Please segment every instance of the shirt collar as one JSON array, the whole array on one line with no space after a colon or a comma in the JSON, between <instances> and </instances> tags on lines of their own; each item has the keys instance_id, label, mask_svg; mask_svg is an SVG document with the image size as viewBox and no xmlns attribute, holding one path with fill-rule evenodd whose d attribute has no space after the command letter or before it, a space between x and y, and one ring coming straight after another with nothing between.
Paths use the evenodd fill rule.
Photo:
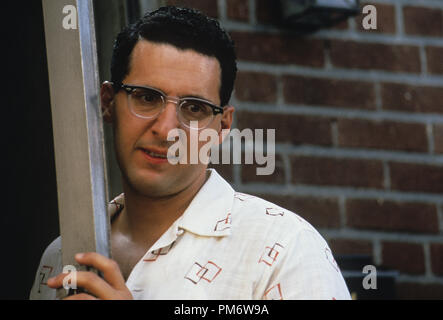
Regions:
<instances>
[{"instance_id":1,"label":"shirt collar","mask_svg":"<svg viewBox=\"0 0 443 320\"><path fill-rule=\"evenodd\" d=\"M233 203L235 192L229 184L213 169L208 169L209 174L209 178L196 195L180 219L179 227L201 236L228 236L231 232L231 210Z\"/></svg>"},{"instance_id":2,"label":"shirt collar","mask_svg":"<svg viewBox=\"0 0 443 320\"><path fill-rule=\"evenodd\" d=\"M183 214L178 220L178 228L180 228L201 236L228 236L231 232L231 210L235 192L229 184L213 169L207 169L209 177L205 183L201 188ZM108 204L108 211L112 220L120 213L124 206L125 201L124 194L121 194Z\"/></svg>"}]
</instances>

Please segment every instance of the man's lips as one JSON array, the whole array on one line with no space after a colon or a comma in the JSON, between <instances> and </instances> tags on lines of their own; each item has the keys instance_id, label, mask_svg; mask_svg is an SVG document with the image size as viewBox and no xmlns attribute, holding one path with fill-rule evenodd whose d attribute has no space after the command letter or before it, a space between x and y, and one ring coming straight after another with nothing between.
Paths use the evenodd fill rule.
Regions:
<instances>
[{"instance_id":1,"label":"man's lips","mask_svg":"<svg viewBox=\"0 0 443 320\"><path fill-rule=\"evenodd\" d=\"M150 148L138 148L142 153L145 159L149 162L155 164L160 164L168 162L167 154L167 150L158 148L154 148L148 147Z\"/></svg>"},{"instance_id":2,"label":"man's lips","mask_svg":"<svg viewBox=\"0 0 443 320\"><path fill-rule=\"evenodd\" d=\"M154 148L140 148L140 150L151 157L156 158L163 159L167 159L167 153L168 151L164 149Z\"/></svg>"}]
</instances>

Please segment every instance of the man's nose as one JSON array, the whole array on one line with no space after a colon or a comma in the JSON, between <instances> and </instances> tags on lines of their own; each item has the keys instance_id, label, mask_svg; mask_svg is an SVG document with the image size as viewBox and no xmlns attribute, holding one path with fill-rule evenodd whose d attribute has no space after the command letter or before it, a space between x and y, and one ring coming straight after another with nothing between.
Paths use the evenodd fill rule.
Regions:
<instances>
[{"instance_id":1,"label":"man's nose","mask_svg":"<svg viewBox=\"0 0 443 320\"><path fill-rule=\"evenodd\" d=\"M163 140L167 140L167 137L170 130L178 128L181 125L177 117L177 107L176 102L168 99L164 108L160 114L156 118L151 128L154 135Z\"/></svg>"}]
</instances>

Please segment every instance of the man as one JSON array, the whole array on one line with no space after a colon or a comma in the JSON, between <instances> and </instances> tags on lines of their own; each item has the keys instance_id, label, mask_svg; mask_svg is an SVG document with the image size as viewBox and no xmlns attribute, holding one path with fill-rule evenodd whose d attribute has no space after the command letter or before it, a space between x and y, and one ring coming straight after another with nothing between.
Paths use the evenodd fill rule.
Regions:
<instances>
[{"instance_id":1,"label":"man","mask_svg":"<svg viewBox=\"0 0 443 320\"><path fill-rule=\"evenodd\" d=\"M95 253L86 253L75 256L78 262L101 271L103 278L89 272L77 272L77 285L87 292L71 296L67 299L349 299L349 293L338 267L326 242L310 224L295 214L259 198L235 192L214 170L208 170L204 163L193 164L185 163L171 164L168 160L168 149L172 143L168 137L171 131L181 129L188 133L211 129L219 133L218 144L223 141L222 131L231 129L234 109L229 103L236 72L235 55L232 42L216 21L192 10L172 7L165 7L147 15L121 32L116 39L111 70L113 80L102 85L101 96L104 119L113 125L116 155L122 174L124 193L110 203L112 233L111 231L112 260ZM47 299L55 297L55 289L63 286L63 278L59 238L48 247L43 256L31 294L32 299ZM47 274L51 278L45 283L39 274Z\"/></svg>"}]
</instances>

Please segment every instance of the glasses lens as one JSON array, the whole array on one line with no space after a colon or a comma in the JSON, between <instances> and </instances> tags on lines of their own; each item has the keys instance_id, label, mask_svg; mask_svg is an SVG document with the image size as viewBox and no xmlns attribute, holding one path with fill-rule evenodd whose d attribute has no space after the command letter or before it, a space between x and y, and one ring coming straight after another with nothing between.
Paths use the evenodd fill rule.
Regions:
<instances>
[{"instance_id":1,"label":"glasses lens","mask_svg":"<svg viewBox=\"0 0 443 320\"><path fill-rule=\"evenodd\" d=\"M130 105L134 113L142 117L147 117L147 118L155 116L162 109L164 102L163 98L161 93L149 88L135 88L129 96L130 98Z\"/></svg>"},{"instance_id":2,"label":"glasses lens","mask_svg":"<svg viewBox=\"0 0 443 320\"><path fill-rule=\"evenodd\" d=\"M190 99L183 101L180 107L179 112L180 117L182 122L187 125L191 125L191 122L198 122L198 127L201 128L206 126L211 120L213 116L213 111L212 107L208 104L202 101Z\"/></svg>"}]
</instances>

